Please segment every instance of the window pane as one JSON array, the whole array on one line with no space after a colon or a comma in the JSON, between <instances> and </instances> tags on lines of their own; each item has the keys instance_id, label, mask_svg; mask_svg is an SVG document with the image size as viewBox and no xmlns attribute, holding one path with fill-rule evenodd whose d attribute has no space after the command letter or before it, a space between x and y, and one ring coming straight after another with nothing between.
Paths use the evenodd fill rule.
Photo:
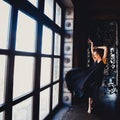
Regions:
<instances>
[{"instance_id":1,"label":"window pane","mask_svg":"<svg viewBox=\"0 0 120 120\"><path fill-rule=\"evenodd\" d=\"M5 90L4 92L5 86L5 82L6 70L7 58L8 57L4 55L0 55L0 104L4 103L4 94Z\"/></svg>"},{"instance_id":2,"label":"window pane","mask_svg":"<svg viewBox=\"0 0 120 120\"><path fill-rule=\"evenodd\" d=\"M34 67L34 58L32 57L26 57L16 56L15 59L14 74L14 81L13 92L13 96L14 98L24 94L28 92L32 91L33 87Z\"/></svg>"},{"instance_id":3,"label":"window pane","mask_svg":"<svg viewBox=\"0 0 120 120\"><path fill-rule=\"evenodd\" d=\"M38 7L38 0L27 0L30 2L36 7Z\"/></svg>"},{"instance_id":4,"label":"window pane","mask_svg":"<svg viewBox=\"0 0 120 120\"><path fill-rule=\"evenodd\" d=\"M9 29L10 16L11 10L11 6L5 2L1 0L0 1L0 48L5 49L9 48L8 47L8 43Z\"/></svg>"},{"instance_id":5,"label":"window pane","mask_svg":"<svg viewBox=\"0 0 120 120\"><path fill-rule=\"evenodd\" d=\"M0 112L0 120L4 120L4 112Z\"/></svg>"},{"instance_id":6,"label":"window pane","mask_svg":"<svg viewBox=\"0 0 120 120\"><path fill-rule=\"evenodd\" d=\"M42 58L41 61L41 79L40 77L41 82L40 86L42 87L49 84L51 80L51 58Z\"/></svg>"},{"instance_id":7,"label":"window pane","mask_svg":"<svg viewBox=\"0 0 120 120\"><path fill-rule=\"evenodd\" d=\"M36 38L36 21L23 13L19 11L18 14L18 23L17 27L16 42L16 50L20 51L31 52L35 52Z\"/></svg>"},{"instance_id":8,"label":"window pane","mask_svg":"<svg viewBox=\"0 0 120 120\"><path fill-rule=\"evenodd\" d=\"M60 6L56 3L56 16L55 23L59 26L61 27L61 10Z\"/></svg>"},{"instance_id":9,"label":"window pane","mask_svg":"<svg viewBox=\"0 0 120 120\"><path fill-rule=\"evenodd\" d=\"M16 104L18 105L13 106L13 113L12 118L13 116L12 120L32 120L32 98L28 98L30 99L24 100L23 102Z\"/></svg>"},{"instance_id":10,"label":"window pane","mask_svg":"<svg viewBox=\"0 0 120 120\"><path fill-rule=\"evenodd\" d=\"M49 88L45 90L40 93L40 111L39 116L40 114L39 118L40 120L44 120L44 119L49 113L49 109L50 105L49 100L50 102L50 88Z\"/></svg>"},{"instance_id":11,"label":"window pane","mask_svg":"<svg viewBox=\"0 0 120 120\"><path fill-rule=\"evenodd\" d=\"M56 58L54 60L54 68L53 77L53 81L59 80L60 68L60 60Z\"/></svg>"},{"instance_id":12,"label":"window pane","mask_svg":"<svg viewBox=\"0 0 120 120\"><path fill-rule=\"evenodd\" d=\"M53 0L45 0L45 4L44 13L45 14L52 20L53 20Z\"/></svg>"},{"instance_id":13,"label":"window pane","mask_svg":"<svg viewBox=\"0 0 120 120\"><path fill-rule=\"evenodd\" d=\"M52 52L52 33L51 29L47 28L48 27L43 26L43 30L42 41L42 53L45 54L51 54Z\"/></svg>"},{"instance_id":14,"label":"window pane","mask_svg":"<svg viewBox=\"0 0 120 120\"><path fill-rule=\"evenodd\" d=\"M59 34L55 33L55 37L54 50L54 55L60 55L60 51L61 43L61 36Z\"/></svg>"},{"instance_id":15,"label":"window pane","mask_svg":"<svg viewBox=\"0 0 120 120\"><path fill-rule=\"evenodd\" d=\"M52 104L53 102L52 106L53 110L58 104L59 100L59 84L58 83L54 85L53 88L53 101Z\"/></svg>"}]
</instances>

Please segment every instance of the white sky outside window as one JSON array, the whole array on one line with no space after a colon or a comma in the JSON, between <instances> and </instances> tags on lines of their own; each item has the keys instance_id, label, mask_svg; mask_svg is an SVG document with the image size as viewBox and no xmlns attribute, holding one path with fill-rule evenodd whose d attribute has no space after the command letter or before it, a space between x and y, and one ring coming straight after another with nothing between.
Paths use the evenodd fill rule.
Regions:
<instances>
[{"instance_id":1,"label":"white sky outside window","mask_svg":"<svg viewBox=\"0 0 120 120\"><path fill-rule=\"evenodd\" d=\"M18 11L18 22L17 26L16 41L16 50L20 51L31 52L35 52L36 38L36 21L23 13L20 11Z\"/></svg>"},{"instance_id":2,"label":"white sky outside window","mask_svg":"<svg viewBox=\"0 0 120 120\"><path fill-rule=\"evenodd\" d=\"M61 26L61 17L62 11L61 13L61 8L58 4L57 2L56 5L56 17L55 22L60 28Z\"/></svg>"},{"instance_id":3,"label":"white sky outside window","mask_svg":"<svg viewBox=\"0 0 120 120\"><path fill-rule=\"evenodd\" d=\"M45 0L44 15L45 13L52 21L53 19L53 7L54 1L52 0Z\"/></svg>"},{"instance_id":4,"label":"white sky outside window","mask_svg":"<svg viewBox=\"0 0 120 120\"><path fill-rule=\"evenodd\" d=\"M4 103L4 99L5 87L5 83L6 79L5 81L6 76L5 78L6 74L6 70L7 60L7 56L3 55L0 55L0 104Z\"/></svg>"},{"instance_id":5,"label":"white sky outside window","mask_svg":"<svg viewBox=\"0 0 120 120\"><path fill-rule=\"evenodd\" d=\"M52 30L48 28L45 26L43 26L43 30L42 41L42 53L45 54L52 54Z\"/></svg>"},{"instance_id":6,"label":"white sky outside window","mask_svg":"<svg viewBox=\"0 0 120 120\"><path fill-rule=\"evenodd\" d=\"M54 67L53 71L54 69L53 74L53 81L55 81L59 80L60 67L60 59L56 58L54 60Z\"/></svg>"},{"instance_id":7,"label":"white sky outside window","mask_svg":"<svg viewBox=\"0 0 120 120\"><path fill-rule=\"evenodd\" d=\"M42 58L41 61L41 69L40 82L40 86L43 87L46 85L50 84L51 78L51 58Z\"/></svg>"},{"instance_id":8,"label":"white sky outside window","mask_svg":"<svg viewBox=\"0 0 120 120\"><path fill-rule=\"evenodd\" d=\"M4 120L4 112L0 112L0 120Z\"/></svg>"},{"instance_id":9,"label":"white sky outside window","mask_svg":"<svg viewBox=\"0 0 120 120\"><path fill-rule=\"evenodd\" d=\"M34 5L36 7L38 7L38 0L27 0Z\"/></svg>"},{"instance_id":10,"label":"white sky outside window","mask_svg":"<svg viewBox=\"0 0 120 120\"><path fill-rule=\"evenodd\" d=\"M27 93L32 91L33 90L33 86L34 70L34 58L32 57L26 57L20 56L16 56L15 59L14 73L14 77L13 90L13 98L20 97L18 96L23 95Z\"/></svg>"},{"instance_id":11,"label":"white sky outside window","mask_svg":"<svg viewBox=\"0 0 120 120\"><path fill-rule=\"evenodd\" d=\"M24 101L19 103L14 106L13 107L13 111L12 120L32 120L32 98L31 98L24 100Z\"/></svg>"},{"instance_id":12,"label":"white sky outside window","mask_svg":"<svg viewBox=\"0 0 120 120\"><path fill-rule=\"evenodd\" d=\"M58 105L59 99L59 84L58 83L54 85L53 88L53 103L52 101L53 105L52 103L52 109L53 109Z\"/></svg>"},{"instance_id":13,"label":"white sky outside window","mask_svg":"<svg viewBox=\"0 0 120 120\"><path fill-rule=\"evenodd\" d=\"M2 0L0 0L0 49L8 49L8 41L9 33L8 35L9 31L9 26L10 20L11 6Z\"/></svg>"},{"instance_id":14,"label":"white sky outside window","mask_svg":"<svg viewBox=\"0 0 120 120\"><path fill-rule=\"evenodd\" d=\"M39 118L40 120L44 120L45 117L49 114L50 100L50 88L47 88L47 89L41 92L40 93L40 111L39 116L40 114Z\"/></svg>"},{"instance_id":15,"label":"white sky outside window","mask_svg":"<svg viewBox=\"0 0 120 120\"><path fill-rule=\"evenodd\" d=\"M55 33L55 37L54 46L54 55L60 55L61 42L61 36L59 34Z\"/></svg>"}]
</instances>

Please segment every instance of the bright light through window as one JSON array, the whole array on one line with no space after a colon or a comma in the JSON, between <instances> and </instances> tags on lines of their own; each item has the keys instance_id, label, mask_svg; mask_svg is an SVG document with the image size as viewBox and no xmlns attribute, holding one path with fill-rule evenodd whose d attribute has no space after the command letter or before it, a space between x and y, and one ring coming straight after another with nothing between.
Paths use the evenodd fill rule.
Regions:
<instances>
[{"instance_id":1,"label":"bright light through window","mask_svg":"<svg viewBox=\"0 0 120 120\"><path fill-rule=\"evenodd\" d=\"M30 2L36 7L38 7L38 0L27 0Z\"/></svg>"},{"instance_id":2,"label":"bright light through window","mask_svg":"<svg viewBox=\"0 0 120 120\"><path fill-rule=\"evenodd\" d=\"M51 76L51 58L42 58L41 61L41 73L40 77L41 75L40 80L41 81L40 86L42 87L46 85L50 84Z\"/></svg>"},{"instance_id":3,"label":"bright light through window","mask_svg":"<svg viewBox=\"0 0 120 120\"><path fill-rule=\"evenodd\" d=\"M8 39L9 33L8 35L9 30L10 16L11 10L11 6L2 0L0 0L0 48L4 49L8 49L8 45L9 41L8 43Z\"/></svg>"},{"instance_id":4,"label":"bright light through window","mask_svg":"<svg viewBox=\"0 0 120 120\"><path fill-rule=\"evenodd\" d=\"M45 26L43 26L43 30L42 41L42 53L45 54L51 54L52 52L52 33L51 29L50 29Z\"/></svg>"},{"instance_id":5,"label":"bright light through window","mask_svg":"<svg viewBox=\"0 0 120 120\"><path fill-rule=\"evenodd\" d=\"M4 112L0 112L0 120L4 120Z\"/></svg>"},{"instance_id":6,"label":"bright light through window","mask_svg":"<svg viewBox=\"0 0 120 120\"><path fill-rule=\"evenodd\" d=\"M50 100L50 88L49 88L45 90L40 93L40 111L39 115L41 116L39 116L40 120L44 120L45 117L49 114Z\"/></svg>"},{"instance_id":7,"label":"bright light through window","mask_svg":"<svg viewBox=\"0 0 120 120\"><path fill-rule=\"evenodd\" d=\"M45 3L44 12L52 21L53 19L53 2L54 4L53 0L45 0Z\"/></svg>"},{"instance_id":8,"label":"bright light through window","mask_svg":"<svg viewBox=\"0 0 120 120\"><path fill-rule=\"evenodd\" d=\"M59 100L59 84L58 83L54 85L53 88L53 101L52 104L53 102L52 106L53 110L58 104Z\"/></svg>"},{"instance_id":9,"label":"bright light through window","mask_svg":"<svg viewBox=\"0 0 120 120\"><path fill-rule=\"evenodd\" d=\"M54 55L60 55L60 51L61 43L61 36L59 34L55 33L55 37L54 48Z\"/></svg>"},{"instance_id":10,"label":"bright light through window","mask_svg":"<svg viewBox=\"0 0 120 120\"><path fill-rule=\"evenodd\" d=\"M7 60L7 56L3 55L0 55L0 104L4 103L4 94L5 90L4 92L5 88L5 82L6 70Z\"/></svg>"},{"instance_id":11,"label":"bright light through window","mask_svg":"<svg viewBox=\"0 0 120 120\"><path fill-rule=\"evenodd\" d=\"M35 52L36 38L36 21L23 13L19 11L18 14L18 21L17 28L16 43L16 50L20 51L31 52Z\"/></svg>"},{"instance_id":12,"label":"bright light through window","mask_svg":"<svg viewBox=\"0 0 120 120\"><path fill-rule=\"evenodd\" d=\"M14 98L19 96L22 95L26 94L27 92L31 92L33 88L33 84L34 72L34 58L32 57L26 57L16 56L15 59L14 75L14 81L13 92L13 96Z\"/></svg>"},{"instance_id":13,"label":"bright light through window","mask_svg":"<svg viewBox=\"0 0 120 120\"><path fill-rule=\"evenodd\" d=\"M32 120L32 98L28 98L30 99L24 100L23 102L16 104L18 105L13 106L13 113L12 118L13 116L12 120Z\"/></svg>"},{"instance_id":14,"label":"bright light through window","mask_svg":"<svg viewBox=\"0 0 120 120\"><path fill-rule=\"evenodd\" d=\"M56 17L55 21L58 26L61 27L61 8L58 4L57 2L56 4Z\"/></svg>"},{"instance_id":15,"label":"bright light through window","mask_svg":"<svg viewBox=\"0 0 120 120\"><path fill-rule=\"evenodd\" d=\"M54 69L53 76L53 81L59 80L60 68L60 59L55 58L54 61L54 67L53 71Z\"/></svg>"}]
</instances>

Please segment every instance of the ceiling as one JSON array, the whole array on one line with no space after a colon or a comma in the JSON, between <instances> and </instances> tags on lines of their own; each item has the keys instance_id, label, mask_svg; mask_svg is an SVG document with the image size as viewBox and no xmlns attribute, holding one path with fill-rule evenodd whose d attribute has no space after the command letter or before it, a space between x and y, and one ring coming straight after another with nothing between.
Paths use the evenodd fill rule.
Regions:
<instances>
[{"instance_id":1,"label":"ceiling","mask_svg":"<svg viewBox=\"0 0 120 120\"><path fill-rule=\"evenodd\" d=\"M65 7L69 8L73 8L73 4L71 0L61 0L62 2L65 6Z\"/></svg>"}]
</instances>

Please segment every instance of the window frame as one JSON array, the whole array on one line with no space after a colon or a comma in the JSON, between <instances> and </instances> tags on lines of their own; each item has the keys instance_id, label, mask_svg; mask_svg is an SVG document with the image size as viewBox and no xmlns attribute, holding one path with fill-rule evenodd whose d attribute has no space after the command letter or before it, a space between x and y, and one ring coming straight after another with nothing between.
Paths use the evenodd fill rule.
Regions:
<instances>
[{"instance_id":1,"label":"window frame","mask_svg":"<svg viewBox=\"0 0 120 120\"><path fill-rule=\"evenodd\" d=\"M33 97L32 116L32 120L39 120L39 104L40 97L39 95L40 93L48 88L50 88L50 106L49 115L45 117L48 118L54 114L54 113L59 107L62 103L62 91L60 91L63 87L63 61L64 35L64 16L63 18L65 11L64 13L65 8L64 8L62 3L58 0L54 0L54 5L53 12L54 10L53 17L53 21L45 15L44 14L44 0L40 0L38 3L38 8L37 8L28 1L24 1L19 0L15 1L11 0L5 0L3 1L12 6L10 22L9 43L9 49L6 50L0 49L0 54L7 55L8 57L7 63L6 88L5 99L5 103L0 106L0 112L4 112L4 119L11 120L12 120L12 110L13 106L18 104L27 99L31 97ZM15 99L13 99L13 85L14 83L13 78L14 70L15 56L23 56L34 57L35 59L35 71L33 87L33 91L30 92L22 96ZM22 11L24 13L33 19L35 19L37 21L36 40L36 48L35 52L31 52L17 51L15 50L16 38L17 22L18 10ZM51 83L41 88L40 87L40 75L41 69L40 71L41 63L41 59L42 57L51 58L52 60L52 64L51 74L52 72L51 79ZM53 31L52 34L52 42L53 40L52 47L52 55L42 54L41 51L42 35L43 25L45 25ZM54 58L60 59L60 79L54 82L52 78L53 78L53 62ZM61 37L61 46L60 51L61 55L54 55L54 37L55 33L58 33ZM57 84L59 84L59 100L58 104L53 111L52 107L52 105L53 97L52 99L53 93L53 86ZM61 27L55 24L55 11L56 5L55 7L56 2L60 5L62 12L62 16L61 14L62 20L62 22Z\"/></svg>"}]
</instances>

